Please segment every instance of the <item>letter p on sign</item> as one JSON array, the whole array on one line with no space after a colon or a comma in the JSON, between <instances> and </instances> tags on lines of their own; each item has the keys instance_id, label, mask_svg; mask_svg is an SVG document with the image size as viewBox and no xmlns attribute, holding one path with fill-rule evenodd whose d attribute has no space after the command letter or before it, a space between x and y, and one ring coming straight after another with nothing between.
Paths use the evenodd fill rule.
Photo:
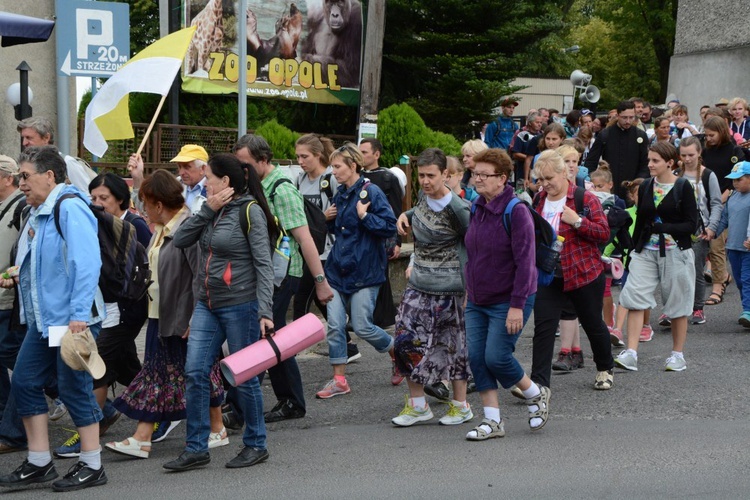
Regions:
<instances>
[{"instance_id":1,"label":"letter p on sign","mask_svg":"<svg viewBox=\"0 0 750 500\"><path fill-rule=\"evenodd\" d=\"M91 46L109 46L113 44L114 38L113 13L110 11L86 9L76 9L77 57L79 60L88 60L88 48Z\"/></svg>"}]
</instances>

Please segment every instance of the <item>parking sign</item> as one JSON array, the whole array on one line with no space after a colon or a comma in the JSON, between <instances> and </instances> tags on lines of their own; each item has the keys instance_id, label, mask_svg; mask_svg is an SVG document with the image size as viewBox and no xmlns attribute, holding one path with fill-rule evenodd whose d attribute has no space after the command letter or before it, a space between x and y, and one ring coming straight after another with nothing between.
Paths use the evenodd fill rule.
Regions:
<instances>
[{"instance_id":1,"label":"parking sign","mask_svg":"<svg viewBox=\"0 0 750 500\"><path fill-rule=\"evenodd\" d=\"M129 14L129 5L124 3L66 0L56 0L58 40L57 49L58 74L69 76L109 77L130 59Z\"/></svg>"}]
</instances>

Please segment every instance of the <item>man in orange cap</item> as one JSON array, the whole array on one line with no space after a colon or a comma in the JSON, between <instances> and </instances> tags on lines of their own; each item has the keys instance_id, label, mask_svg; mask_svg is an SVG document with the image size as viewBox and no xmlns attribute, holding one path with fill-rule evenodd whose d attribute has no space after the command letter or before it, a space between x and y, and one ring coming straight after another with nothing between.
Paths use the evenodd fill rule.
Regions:
<instances>
[{"instance_id":1,"label":"man in orange cap","mask_svg":"<svg viewBox=\"0 0 750 500\"><path fill-rule=\"evenodd\" d=\"M183 194L186 206L190 209L191 213L197 213L206 199L206 186L205 169L208 159L208 154L203 147L193 144L189 144L182 147L178 154L169 161L178 164L178 179L184 187ZM143 180L143 162L140 155L132 154L127 165L134 183L131 193L131 197L139 211L143 211L141 203L138 197L139 188Z\"/></svg>"}]
</instances>

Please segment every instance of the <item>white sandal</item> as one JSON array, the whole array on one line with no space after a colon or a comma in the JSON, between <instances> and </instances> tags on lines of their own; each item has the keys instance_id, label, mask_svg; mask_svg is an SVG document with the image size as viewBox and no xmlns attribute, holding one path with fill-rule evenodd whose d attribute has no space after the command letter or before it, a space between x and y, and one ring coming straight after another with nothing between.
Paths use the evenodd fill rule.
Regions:
<instances>
[{"instance_id":1,"label":"white sandal","mask_svg":"<svg viewBox=\"0 0 750 500\"><path fill-rule=\"evenodd\" d=\"M219 447L228 445L229 441L227 431L225 427L222 427L221 431L216 433L210 432L208 440L208 448L211 449Z\"/></svg>"},{"instance_id":2,"label":"white sandal","mask_svg":"<svg viewBox=\"0 0 750 500\"><path fill-rule=\"evenodd\" d=\"M120 442L110 442L105 444L106 448L117 453L140 458L148 458L151 450L151 441L138 441L132 436ZM149 448L145 450L144 448Z\"/></svg>"}]
</instances>

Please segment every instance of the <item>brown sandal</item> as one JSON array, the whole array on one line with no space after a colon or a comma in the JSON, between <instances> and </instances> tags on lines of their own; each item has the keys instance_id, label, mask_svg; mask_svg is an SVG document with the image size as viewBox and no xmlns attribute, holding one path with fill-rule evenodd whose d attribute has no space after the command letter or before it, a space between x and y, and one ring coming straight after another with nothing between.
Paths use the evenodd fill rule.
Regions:
<instances>
[{"instance_id":1,"label":"brown sandal","mask_svg":"<svg viewBox=\"0 0 750 500\"><path fill-rule=\"evenodd\" d=\"M705 301L705 305L717 305L723 302L723 298L725 289L724 286L721 292L711 292L709 298Z\"/></svg>"}]
</instances>

